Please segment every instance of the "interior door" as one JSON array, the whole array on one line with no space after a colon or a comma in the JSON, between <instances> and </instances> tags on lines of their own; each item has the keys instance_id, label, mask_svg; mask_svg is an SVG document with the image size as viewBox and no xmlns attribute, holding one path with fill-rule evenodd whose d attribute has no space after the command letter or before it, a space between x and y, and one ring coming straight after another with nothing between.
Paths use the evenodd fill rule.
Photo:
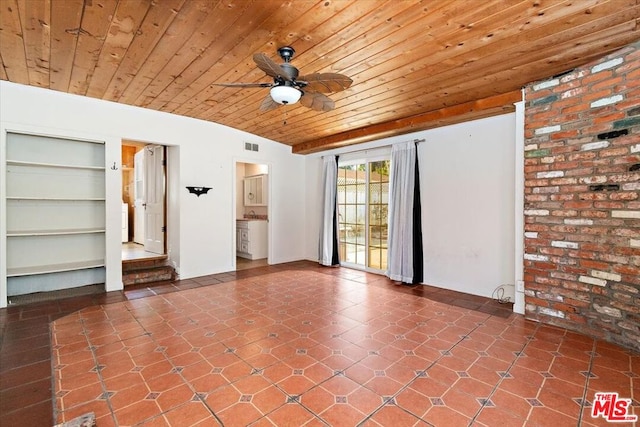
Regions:
<instances>
[{"instance_id":1,"label":"interior door","mask_svg":"<svg viewBox=\"0 0 640 427\"><path fill-rule=\"evenodd\" d=\"M133 238L134 242L143 245L145 244L144 238L145 210L144 178L145 174L144 169L144 150L140 150L134 154L134 223Z\"/></svg>"},{"instance_id":2,"label":"interior door","mask_svg":"<svg viewBox=\"0 0 640 427\"><path fill-rule=\"evenodd\" d=\"M144 229L144 246L146 251L158 254L164 254L165 216L164 207L164 194L165 190L164 167L165 152L163 146L159 146L149 145L144 148L144 170L145 192Z\"/></svg>"}]
</instances>

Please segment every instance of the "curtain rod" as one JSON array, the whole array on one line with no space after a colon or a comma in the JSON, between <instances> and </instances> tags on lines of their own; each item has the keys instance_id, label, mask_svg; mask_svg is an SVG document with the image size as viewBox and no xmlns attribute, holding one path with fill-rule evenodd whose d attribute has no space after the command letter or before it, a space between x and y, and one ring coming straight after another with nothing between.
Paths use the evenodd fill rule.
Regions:
<instances>
[{"instance_id":1,"label":"curtain rod","mask_svg":"<svg viewBox=\"0 0 640 427\"><path fill-rule=\"evenodd\" d=\"M387 145L382 145L378 147L364 149L360 150L350 151L338 154L339 155L348 155L355 154L366 153L369 151L386 148L390 148L395 144L389 144ZM424 137L423 139L414 139L413 142L417 144L423 142L427 141ZM399 143L405 143L410 141L402 141ZM328 155L324 155L320 157L323 158L327 156ZM336 154L332 154L329 156L333 156Z\"/></svg>"}]
</instances>

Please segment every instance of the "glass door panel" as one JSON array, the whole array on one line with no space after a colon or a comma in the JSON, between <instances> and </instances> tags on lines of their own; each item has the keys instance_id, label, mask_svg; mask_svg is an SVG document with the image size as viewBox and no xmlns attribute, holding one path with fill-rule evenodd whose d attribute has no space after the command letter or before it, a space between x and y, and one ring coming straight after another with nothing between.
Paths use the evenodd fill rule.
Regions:
<instances>
[{"instance_id":1,"label":"glass door panel","mask_svg":"<svg viewBox=\"0 0 640 427\"><path fill-rule=\"evenodd\" d=\"M341 261L378 270L386 270L388 193L389 181L389 160L368 162L357 162L339 166L338 177L339 244Z\"/></svg>"},{"instance_id":2,"label":"glass door panel","mask_svg":"<svg viewBox=\"0 0 640 427\"><path fill-rule=\"evenodd\" d=\"M366 164L352 164L339 167L338 176L338 201L339 223L339 247L341 260L345 262L365 266L365 258L364 253L365 249L364 224L366 217L362 212L366 207L366 203L362 181L366 179L365 171Z\"/></svg>"}]
</instances>

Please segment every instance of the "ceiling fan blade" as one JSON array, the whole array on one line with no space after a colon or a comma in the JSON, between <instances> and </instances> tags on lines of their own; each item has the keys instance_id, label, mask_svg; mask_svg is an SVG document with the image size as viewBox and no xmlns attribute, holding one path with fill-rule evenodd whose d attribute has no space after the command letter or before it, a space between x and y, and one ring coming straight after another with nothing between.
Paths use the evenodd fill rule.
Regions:
<instances>
[{"instance_id":1,"label":"ceiling fan blade","mask_svg":"<svg viewBox=\"0 0 640 427\"><path fill-rule=\"evenodd\" d=\"M210 85L214 86L233 87L254 87L259 88L272 87L274 83L213 83Z\"/></svg>"},{"instance_id":2,"label":"ceiling fan blade","mask_svg":"<svg viewBox=\"0 0 640 427\"><path fill-rule=\"evenodd\" d=\"M295 77L291 75L291 70L282 67L269 58L266 54L263 53L253 54L253 59L257 66L268 75L275 78L280 77L288 81L290 81Z\"/></svg>"},{"instance_id":3,"label":"ceiling fan blade","mask_svg":"<svg viewBox=\"0 0 640 427\"><path fill-rule=\"evenodd\" d=\"M326 93L336 92L344 90L350 87L353 81L348 77L344 75L336 73L315 73L310 75L302 76L296 80L298 81L306 83L305 89L315 92Z\"/></svg>"},{"instance_id":4,"label":"ceiling fan blade","mask_svg":"<svg viewBox=\"0 0 640 427\"><path fill-rule=\"evenodd\" d=\"M281 104L276 103L272 98L270 94L268 94L263 100L261 103L260 108L259 106L260 111L269 111L274 109L276 108Z\"/></svg>"},{"instance_id":5,"label":"ceiling fan blade","mask_svg":"<svg viewBox=\"0 0 640 427\"><path fill-rule=\"evenodd\" d=\"M300 98L300 103L304 106L312 109L318 111L322 111L326 112L332 110L335 105L334 101L325 95L321 93L317 92L307 92Z\"/></svg>"}]
</instances>

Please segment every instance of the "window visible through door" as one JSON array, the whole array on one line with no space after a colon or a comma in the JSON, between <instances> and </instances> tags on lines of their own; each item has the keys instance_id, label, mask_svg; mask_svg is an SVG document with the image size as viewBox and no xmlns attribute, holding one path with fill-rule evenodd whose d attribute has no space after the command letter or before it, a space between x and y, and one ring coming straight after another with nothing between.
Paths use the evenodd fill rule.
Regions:
<instances>
[{"instance_id":1,"label":"window visible through door","mask_svg":"<svg viewBox=\"0 0 640 427\"><path fill-rule=\"evenodd\" d=\"M390 161L386 159L378 159L374 161L358 161L339 163L337 188L339 223L339 246L341 262L347 265L359 266L368 269L384 271L387 267L388 193L389 189L389 171Z\"/></svg>"}]
</instances>

